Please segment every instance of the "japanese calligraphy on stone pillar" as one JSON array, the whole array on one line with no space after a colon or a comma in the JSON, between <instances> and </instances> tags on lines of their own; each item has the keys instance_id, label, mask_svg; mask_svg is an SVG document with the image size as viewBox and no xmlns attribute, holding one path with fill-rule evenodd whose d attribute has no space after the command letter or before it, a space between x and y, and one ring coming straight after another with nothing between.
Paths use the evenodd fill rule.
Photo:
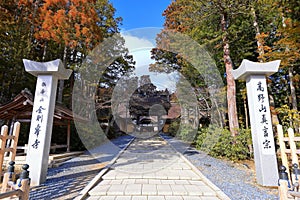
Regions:
<instances>
[{"instance_id":1,"label":"japanese calligraphy on stone pillar","mask_svg":"<svg viewBox=\"0 0 300 200\"><path fill-rule=\"evenodd\" d=\"M47 117L46 115L48 106L47 105L48 99L49 97L47 85L50 85L46 77L44 78L38 79L37 86L35 94L36 95L35 100L37 100L38 101L34 103L34 106L32 114L32 123L34 127L34 129L29 133L33 135L33 136L29 144L32 148L38 150L40 146L41 140L42 135L40 134L44 133L47 125Z\"/></svg>"},{"instance_id":2,"label":"japanese calligraphy on stone pillar","mask_svg":"<svg viewBox=\"0 0 300 200\"><path fill-rule=\"evenodd\" d=\"M267 93L267 89L266 82L261 80L257 80L256 87L257 85L256 91L255 89L257 98L256 100L257 106L256 105L258 121L259 123L256 124L257 126L259 141L261 144L261 149L263 154L270 154L274 153L275 145L274 147L274 142L272 134L272 125L269 107L269 105Z\"/></svg>"}]
</instances>

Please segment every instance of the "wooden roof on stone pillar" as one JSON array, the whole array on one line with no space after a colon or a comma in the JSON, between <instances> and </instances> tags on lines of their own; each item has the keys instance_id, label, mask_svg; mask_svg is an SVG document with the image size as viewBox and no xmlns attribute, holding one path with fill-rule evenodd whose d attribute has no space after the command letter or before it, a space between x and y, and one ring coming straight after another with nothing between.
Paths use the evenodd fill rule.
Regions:
<instances>
[{"instance_id":1,"label":"wooden roof on stone pillar","mask_svg":"<svg viewBox=\"0 0 300 200\"><path fill-rule=\"evenodd\" d=\"M31 92L27 89L24 89L11 101L5 104L1 105L0 106L0 119L3 120L9 120L13 119L20 122L28 122L28 124L31 120L33 105L33 96ZM85 119L79 116L74 115L72 111L69 109L61 105L56 104L54 114L54 124L57 125L67 125L68 121L72 121L74 117L76 120L85 121Z\"/></svg>"}]
</instances>

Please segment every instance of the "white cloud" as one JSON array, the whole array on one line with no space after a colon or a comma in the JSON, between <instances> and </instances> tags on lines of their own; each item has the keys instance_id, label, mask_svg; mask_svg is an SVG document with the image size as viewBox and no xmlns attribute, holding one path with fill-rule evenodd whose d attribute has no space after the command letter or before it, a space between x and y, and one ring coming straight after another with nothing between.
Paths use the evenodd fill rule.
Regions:
<instances>
[{"instance_id":1,"label":"white cloud","mask_svg":"<svg viewBox=\"0 0 300 200\"><path fill-rule=\"evenodd\" d=\"M136 61L135 70L135 72L134 70L136 76L140 77L143 75L150 75L150 78L153 84L156 85L159 90L164 90L167 88L170 90L174 91L176 87L176 81L177 73L170 73L170 74L155 72L150 72L149 70L149 66L150 64L155 62L155 61L151 59L151 54L150 52L152 48L145 48L141 49L136 49L129 54L133 55L133 59Z\"/></svg>"},{"instance_id":2,"label":"white cloud","mask_svg":"<svg viewBox=\"0 0 300 200\"><path fill-rule=\"evenodd\" d=\"M142 38L137 37L129 35L121 35L124 37L125 41L125 47L129 49L129 51L132 51L136 49L147 48L152 48L156 45L154 44L149 40Z\"/></svg>"},{"instance_id":3,"label":"white cloud","mask_svg":"<svg viewBox=\"0 0 300 200\"><path fill-rule=\"evenodd\" d=\"M143 75L150 75L150 80L151 78L152 83L158 87L158 89L163 90L167 88L174 91L176 87L176 77L175 79L176 73L171 73L171 74L151 72L149 70L149 64L156 62L151 59L151 50L156 46L155 41L156 35L162 30L158 28L146 28L144 29L136 29L129 31L121 33L122 36L125 40L125 47L129 49L129 54L133 56L133 58L136 63L135 68L135 72L136 76L140 77Z\"/></svg>"}]
</instances>

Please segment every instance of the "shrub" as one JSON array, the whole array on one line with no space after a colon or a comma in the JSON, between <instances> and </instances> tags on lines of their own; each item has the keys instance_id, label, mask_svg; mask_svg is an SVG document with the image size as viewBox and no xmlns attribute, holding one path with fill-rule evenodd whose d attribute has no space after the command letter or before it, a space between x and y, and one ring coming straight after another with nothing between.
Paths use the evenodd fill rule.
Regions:
<instances>
[{"instance_id":1,"label":"shrub","mask_svg":"<svg viewBox=\"0 0 300 200\"><path fill-rule=\"evenodd\" d=\"M170 124L168 131L171 136L176 136L177 133L179 129L180 125L180 119L177 119L173 120Z\"/></svg>"},{"instance_id":2,"label":"shrub","mask_svg":"<svg viewBox=\"0 0 300 200\"><path fill-rule=\"evenodd\" d=\"M286 105L284 105L279 108L276 109L276 111L278 114L280 121L280 122L283 127L284 132L286 132L289 127L294 128L295 131L298 132L300 131L298 129L300 125L300 112L296 110L288 108L290 107Z\"/></svg>"},{"instance_id":3,"label":"shrub","mask_svg":"<svg viewBox=\"0 0 300 200\"><path fill-rule=\"evenodd\" d=\"M208 128L200 129L198 133L199 134L196 141L196 147L214 157L224 157L234 161L238 160L242 160L251 158L251 153L249 150L249 146L251 146L251 133L249 129L240 129L239 134L235 137L232 136L229 130L215 127L210 127Z\"/></svg>"},{"instance_id":4,"label":"shrub","mask_svg":"<svg viewBox=\"0 0 300 200\"><path fill-rule=\"evenodd\" d=\"M197 134L197 130L194 128L189 124L184 124L179 120L181 119L176 119L171 122L168 130L169 134L170 135L179 139L190 142L194 142L196 138Z\"/></svg>"}]
</instances>

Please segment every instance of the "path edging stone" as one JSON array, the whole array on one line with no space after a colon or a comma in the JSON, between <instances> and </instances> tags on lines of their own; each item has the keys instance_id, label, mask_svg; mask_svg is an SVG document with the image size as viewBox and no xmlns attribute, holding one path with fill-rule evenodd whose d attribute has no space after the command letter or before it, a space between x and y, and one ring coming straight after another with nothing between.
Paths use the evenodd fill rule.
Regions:
<instances>
[{"instance_id":1,"label":"path edging stone","mask_svg":"<svg viewBox=\"0 0 300 200\"><path fill-rule=\"evenodd\" d=\"M79 196L73 199L76 200L81 200L85 199L88 195L88 192L97 184L101 181L102 176L106 174L110 169L111 167L116 161L124 152L134 140L136 138L132 138L124 148L108 163L101 171L101 172L96 175L83 190L80 191Z\"/></svg>"},{"instance_id":2,"label":"path edging stone","mask_svg":"<svg viewBox=\"0 0 300 200\"><path fill-rule=\"evenodd\" d=\"M188 164L197 175L201 177L201 179L215 191L216 191L218 197L224 200L231 200L223 191L214 184L206 177L201 173L199 169L192 164L182 153L178 152L168 140L169 139L164 139L178 155Z\"/></svg>"}]
</instances>

